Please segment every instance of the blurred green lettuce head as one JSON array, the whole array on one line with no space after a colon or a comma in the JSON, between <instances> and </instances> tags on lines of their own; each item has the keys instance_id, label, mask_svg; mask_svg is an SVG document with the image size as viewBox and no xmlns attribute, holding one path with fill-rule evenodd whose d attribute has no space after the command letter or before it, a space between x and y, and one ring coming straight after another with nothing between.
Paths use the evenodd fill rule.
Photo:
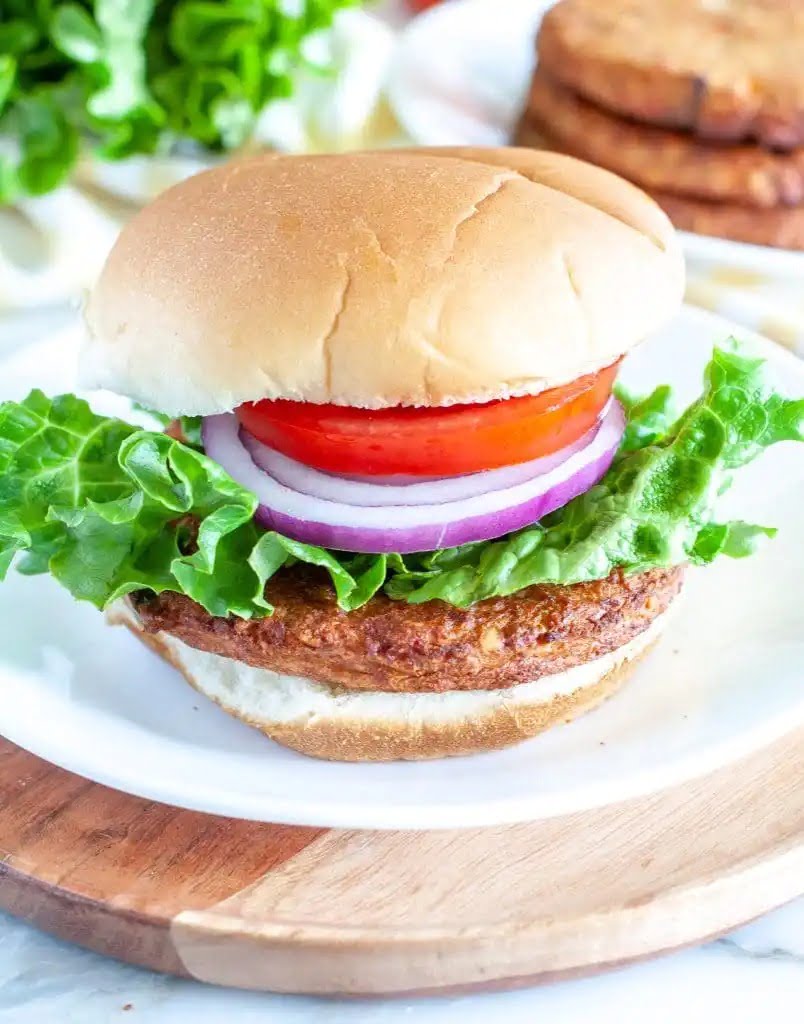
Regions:
<instances>
[{"instance_id":1,"label":"blurred green lettuce head","mask_svg":"<svg viewBox=\"0 0 804 1024\"><path fill-rule=\"evenodd\" d=\"M0 203L53 190L69 175L83 144L109 160L168 150L182 139L214 151L234 150L250 137L257 117L271 100L292 96L296 71L310 68L307 41L316 33L329 27L337 11L360 0L66 0L0 0Z\"/></svg>"}]
</instances>

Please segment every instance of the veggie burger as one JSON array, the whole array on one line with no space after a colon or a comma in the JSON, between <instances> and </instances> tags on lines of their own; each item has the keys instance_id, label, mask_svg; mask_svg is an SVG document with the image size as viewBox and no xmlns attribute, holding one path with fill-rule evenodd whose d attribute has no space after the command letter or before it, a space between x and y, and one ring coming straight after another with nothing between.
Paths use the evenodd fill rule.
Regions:
<instances>
[{"instance_id":1,"label":"veggie burger","mask_svg":"<svg viewBox=\"0 0 804 1024\"><path fill-rule=\"evenodd\" d=\"M86 386L113 389L159 415L151 430L96 414L82 398L41 394L0 406L0 571L49 572L79 599L92 601L175 666L203 694L283 744L317 757L347 760L428 758L504 747L589 709L617 689L662 630L688 564L748 554L767 528L715 520L712 505L733 471L775 441L804 438L804 402L781 398L767 385L761 364L728 344L714 351L700 398L678 416L665 386L642 398L626 394L614 384L623 355L677 312L683 289L683 258L668 219L641 191L611 174L558 154L502 148L257 158L211 169L169 190L132 220L116 243L87 306L88 338L81 366Z\"/></svg>"}]
</instances>

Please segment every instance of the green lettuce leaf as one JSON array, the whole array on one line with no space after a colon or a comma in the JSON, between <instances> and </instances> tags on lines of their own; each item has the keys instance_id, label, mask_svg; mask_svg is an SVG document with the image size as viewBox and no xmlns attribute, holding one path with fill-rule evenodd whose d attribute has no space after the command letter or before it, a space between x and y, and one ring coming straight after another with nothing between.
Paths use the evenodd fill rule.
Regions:
<instances>
[{"instance_id":1,"label":"green lettuce leaf","mask_svg":"<svg viewBox=\"0 0 804 1024\"><path fill-rule=\"evenodd\" d=\"M387 558L334 554L260 529L253 521L257 500L204 454L161 433L143 430L93 413L86 402L69 395L51 399L35 390L23 402L0 405L0 579L19 554L18 568L27 574L49 572L76 597L102 607L133 590L172 591L188 595L213 615L262 616L272 611L264 596L266 581L284 566L300 561L319 566L330 574L342 609L349 610L368 601L386 581Z\"/></svg>"},{"instance_id":2,"label":"green lettuce leaf","mask_svg":"<svg viewBox=\"0 0 804 1024\"><path fill-rule=\"evenodd\" d=\"M391 597L416 603L437 599L462 607L491 596L505 596L536 583L570 584L604 578L617 568L629 573L687 563L706 564L719 554L742 558L752 552L762 537L772 536L773 530L740 522L719 524L713 520L717 498L730 484L730 471L750 461L769 445L786 440L804 440L804 399L788 400L775 393L767 382L762 360L750 359L727 347L715 349L705 373L704 392L669 429L665 429L669 394L661 388L644 400L625 399L630 419L622 450L602 482L538 524L498 541L436 553L423 565L395 575L385 588Z\"/></svg>"},{"instance_id":3,"label":"green lettuce leaf","mask_svg":"<svg viewBox=\"0 0 804 1024\"><path fill-rule=\"evenodd\" d=\"M165 429L175 423L179 428L185 444L196 449L203 450L203 444L201 432L203 418L199 416L184 416L174 417L149 408L139 403L134 403L134 408L154 419Z\"/></svg>"},{"instance_id":4,"label":"green lettuce leaf","mask_svg":"<svg viewBox=\"0 0 804 1024\"><path fill-rule=\"evenodd\" d=\"M300 0L296 5L269 0L87 0L0 0L0 203L13 201L22 195L46 192L63 182L74 167L81 145L90 145L102 158L113 159L170 148L180 138L216 150L237 148L249 138L260 113L270 101L293 94L295 74L308 65L304 44L315 32L328 27L337 11L360 0Z\"/></svg>"},{"instance_id":5,"label":"green lettuce leaf","mask_svg":"<svg viewBox=\"0 0 804 1024\"><path fill-rule=\"evenodd\" d=\"M667 435L675 420L671 387L662 384L645 397L636 397L618 383L615 387L615 395L623 407L626 414L627 424L620 451L625 452L633 451L657 442Z\"/></svg>"},{"instance_id":6,"label":"green lettuce leaf","mask_svg":"<svg viewBox=\"0 0 804 1024\"><path fill-rule=\"evenodd\" d=\"M348 612L368 602L382 587L391 598L417 603L438 599L462 608L491 596L504 596L536 583L570 584L604 578L617 568L630 573L685 563L706 564L718 556L746 557L773 529L737 521L722 523L715 518L716 501L728 485L733 471L779 440L804 440L804 400L783 399L767 384L761 362L721 347L706 369L704 393L668 428L668 393L661 388L645 399L626 398L629 424L622 449L601 483L539 523L500 540L404 557L331 552L261 529L253 520L257 499L194 446L93 413L87 403L71 395L51 399L36 390L23 401L0 404L0 579L13 563L25 574L51 572L73 595L101 607L135 589L187 594L213 615L249 618L271 614L264 586L278 570L300 564L315 566L329 574L340 607Z\"/></svg>"}]
</instances>

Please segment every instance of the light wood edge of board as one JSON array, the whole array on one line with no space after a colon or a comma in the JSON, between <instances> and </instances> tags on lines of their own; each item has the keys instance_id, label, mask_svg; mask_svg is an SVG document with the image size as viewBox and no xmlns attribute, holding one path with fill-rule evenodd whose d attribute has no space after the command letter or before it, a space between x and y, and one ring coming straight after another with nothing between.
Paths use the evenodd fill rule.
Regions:
<instances>
[{"instance_id":1,"label":"light wood edge of board","mask_svg":"<svg viewBox=\"0 0 804 1024\"><path fill-rule=\"evenodd\" d=\"M398 995L499 986L503 988L595 973L704 942L780 906L804 891L804 845L772 860L746 867L706 886L679 889L646 906L629 907L591 917L517 924L499 930L478 928L407 931L317 926L308 922L257 922L200 912L183 912L171 924L171 940L189 976L213 984L277 992L325 995Z\"/></svg>"},{"instance_id":2,"label":"light wood edge of board","mask_svg":"<svg viewBox=\"0 0 804 1024\"><path fill-rule=\"evenodd\" d=\"M188 973L200 979L239 987L322 994L387 994L511 985L593 972L709 939L804 893L804 730L752 758L664 794L561 819L513 827L458 832L388 833L330 832L241 893L208 910L180 913L171 924L171 940ZM486 918L499 904L504 913L497 921ZM399 919L398 899L405 899L405 921ZM541 868L550 882L534 884ZM595 897L596 875L602 891Z\"/></svg>"},{"instance_id":3,"label":"light wood edge of board","mask_svg":"<svg viewBox=\"0 0 804 1024\"><path fill-rule=\"evenodd\" d=\"M765 750L702 779L634 801L549 821L486 829L413 833L320 830L242 822L172 808L110 790L58 769L0 739L0 906L54 933L120 959L209 982L261 990L346 995L413 994L508 987L592 973L709 939L804 892L804 729L797 730Z\"/></svg>"}]
</instances>

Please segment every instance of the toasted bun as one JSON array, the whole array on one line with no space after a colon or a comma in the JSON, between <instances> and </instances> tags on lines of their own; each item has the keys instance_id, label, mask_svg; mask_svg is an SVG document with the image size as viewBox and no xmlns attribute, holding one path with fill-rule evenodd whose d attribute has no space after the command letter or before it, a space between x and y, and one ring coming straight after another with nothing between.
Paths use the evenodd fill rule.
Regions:
<instances>
[{"instance_id":1,"label":"toasted bun","mask_svg":"<svg viewBox=\"0 0 804 1024\"><path fill-rule=\"evenodd\" d=\"M302 157L263 157L226 164L169 189L130 221L113 249L87 307L88 342L83 365L86 386L108 387L167 413L206 414L229 410L248 399L281 398L357 406L436 405L537 393L609 364L672 316L681 300L684 262L668 220L643 193L611 174L558 154L509 149L439 153L413 151Z\"/></svg>"},{"instance_id":2,"label":"toasted bun","mask_svg":"<svg viewBox=\"0 0 804 1024\"><path fill-rule=\"evenodd\" d=\"M460 755L503 748L533 736L557 724L571 721L612 695L630 676L637 662L658 639L670 613L664 612L641 634L611 654L565 672L501 690L461 691L422 694L353 691L331 688L301 677L284 676L193 648L167 633L150 634L142 630L131 606L122 600L109 612L110 621L125 625L143 642L179 670L193 687L233 715L280 743L308 755L330 760L359 761L417 760Z\"/></svg>"}]
</instances>

